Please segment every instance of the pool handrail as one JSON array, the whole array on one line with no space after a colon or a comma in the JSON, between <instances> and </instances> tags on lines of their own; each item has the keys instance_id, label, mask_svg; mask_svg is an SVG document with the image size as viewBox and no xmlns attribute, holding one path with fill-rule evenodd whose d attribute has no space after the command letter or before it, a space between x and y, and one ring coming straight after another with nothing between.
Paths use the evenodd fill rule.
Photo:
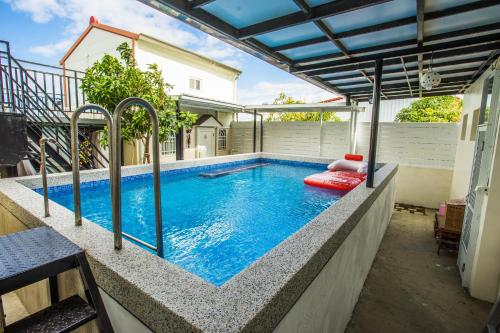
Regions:
<instances>
[{"instance_id":1,"label":"pool handrail","mask_svg":"<svg viewBox=\"0 0 500 333\"><path fill-rule=\"evenodd\" d=\"M47 159L45 148L46 143L49 142L62 147L62 145L53 138L48 138L42 136L39 141L40 153L40 171L42 178L42 182L44 201L44 217L49 217L50 215L49 207L48 192L47 172L46 169L46 157Z\"/></svg>"},{"instance_id":2,"label":"pool handrail","mask_svg":"<svg viewBox=\"0 0 500 333\"><path fill-rule=\"evenodd\" d=\"M153 127L152 135L153 151L154 198L155 206L156 243L156 247L141 241L139 243L151 249L156 251L158 256L163 257L163 233L162 220L160 183L159 122L157 114L153 106L144 99L136 97L131 97L123 100L118 104L113 114L113 127L112 134L114 147L112 148L113 160L117 162L113 166L112 176L113 180L112 193L112 207L113 221L114 243L115 249L122 249L122 235L137 242L138 239L122 232L121 222L121 153L121 118L124 111L132 106L138 106L144 108L149 114L151 118Z\"/></svg>"},{"instance_id":3,"label":"pool handrail","mask_svg":"<svg viewBox=\"0 0 500 333\"><path fill-rule=\"evenodd\" d=\"M103 114L106 120L109 134L112 130L113 126L113 120L109 111L98 105L94 104L87 104L80 107L72 114L70 122L71 142L72 167L73 185L74 208L75 216L75 226L82 226L80 187L80 176L79 163L80 165L78 134L78 124L79 116L84 112L88 110L92 110L100 112ZM109 165L111 196L111 201L113 204L113 181L112 172L114 163L113 158L113 144L114 146L112 135L108 134L109 140Z\"/></svg>"}]
</instances>

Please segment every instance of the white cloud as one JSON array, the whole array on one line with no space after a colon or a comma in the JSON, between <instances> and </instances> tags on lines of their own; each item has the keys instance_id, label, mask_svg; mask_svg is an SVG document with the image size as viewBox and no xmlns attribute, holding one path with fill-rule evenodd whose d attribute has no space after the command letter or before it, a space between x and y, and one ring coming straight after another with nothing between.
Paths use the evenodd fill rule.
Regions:
<instances>
[{"instance_id":1,"label":"white cloud","mask_svg":"<svg viewBox=\"0 0 500 333\"><path fill-rule=\"evenodd\" d=\"M234 56L241 51L236 48L217 39L211 36L207 35L202 41L203 45L197 50L202 54L208 57L215 58L225 58Z\"/></svg>"},{"instance_id":2,"label":"white cloud","mask_svg":"<svg viewBox=\"0 0 500 333\"><path fill-rule=\"evenodd\" d=\"M62 40L56 43L50 43L48 44L31 47L29 50L30 52L41 55L45 57L51 57L58 54L66 52L72 44L74 42L71 40Z\"/></svg>"},{"instance_id":3,"label":"white cloud","mask_svg":"<svg viewBox=\"0 0 500 333\"><path fill-rule=\"evenodd\" d=\"M31 52L47 57L61 57L88 25L89 16L94 16L102 23L137 33L144 33L179 46L188 48L203 55L217 60L230 66L241 69L246 57L252 57L240 50L213 37L187 26L180 21L135 0L0 0L10 5L13 10L29 14L34 22L41 24L56 20L61 24L62 34L59 39L45 45L35 45L30 48ZM288 95L298 99L303 99L307 102L316 102L330 98L334 95L301 80L293 78L289 81L281 84L262 81L252 87L244 89L239 89L239 102L243 104L255 104L270 103L283 91Z\"/></svg>"},{"instance_id":4,"label":"white cloud","mask_svg":"<svg viewBox=\"0 0 500 333\"><path fill-rule=\"evenodd\" d=\"M207 57L215 59L220 61L229 66L234 67L238 69L242 69L242 61L244 57L248 55L242 51L231 45L223 42L218 39L213 37L207 34L200 42L200 46L195 51Z\"/></svg>"},{"instance_id":5,"label":"white cloud","mask_svg":"<svg viewBox=\"0 0 500 333\"><path fill-rule=\"evenodd\" d=\"M4 0L13 10L28 13L36 23L45 23L55 19L62 20L64 37L59 41L53 43L50 45L61 45L67 40L75 40L88 25L89 16L96 16L100 22L136 33L144 33L183 47L190 45L199 45L200 40L198 36L181 25L179 21L141 3L135 0L8 0ZM48 45L42 45L31 48L36 52L47 55L62 54L66 50L56 49L53 53L45 51Z\"/></svg>"},{"instance_id":6,"label":"white cloud","mask_svg":"<svg viewBox=\"0 0 500 333\"><path fill-rule=\"evenodd\" d=\"M63 25L63 36L61 40L44 45L37 45L31 48L31 52L47 57L60 56L71 46L70 41L76 40L83 30L87 27L90 16L94 16L102 23L127 30L136 33L143 33L182 47L187 47L203 55L220 61L230 66L241 69L243 57L248 55L238 49L211 36L201 33L196 33L176 19L160 12L135 0L2 0L11 6L13 10L28 13L36 23L45 23L56 19L61 21Z\"/></svg>"},{"instance_id":7,"label":"white cloud","mask_svg":"<svg viewBox=\"0 0 500 333\"><path fill-rule=\"evenodd\" d=\"M27 12L31 15L33 20L38 23L45 23L51 20L56 16L60 16L64 14L64 10L60 5L58 0L3 0L8 4L10 4L13 10L23 12Z\"/></svg>"},{"instance_id":8,"label":"white cloud","mask_svg":"<svg viewBox=\"0 0 500 333\"><path fill-rule=\"evenodd\" d=\"M238 91L238 103L245 105L258 105L266 103L271 104L275 98L279 96L280 92L284 92L287 96L291 96L295 99L299 99L309 103L319 102L336 96L334 93L330 93L307 82L297 79L293 81L282 83L274 83L263 81L258 83L252 87L248 88L240 88Z\"/></svg>"}]
</instances>

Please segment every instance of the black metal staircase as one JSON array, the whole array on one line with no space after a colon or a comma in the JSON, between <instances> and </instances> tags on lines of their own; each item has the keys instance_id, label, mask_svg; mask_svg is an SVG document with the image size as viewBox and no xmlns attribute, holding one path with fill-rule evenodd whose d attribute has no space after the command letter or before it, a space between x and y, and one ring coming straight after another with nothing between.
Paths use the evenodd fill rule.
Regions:
<instances>
[{"instance_id":1,"label":"black metal staircase","mask_svg":"<svg viewBox=\"0 0 500 333\"><path fill-rule=\"evenodd\" d=\"M39 156L40 152L39 141L42 136L56 140L61 145L47 144L46 148L49 158L47 162L50 171L55 172L67 171L71 170L71 158L69 125L71 113L78 107L85 103L85 96L80 89L81 77L78 72L64 70L62 74L25 68L26 65L39 66L43 65L18 60L12 56L8 42L0 41L0 112L22 113L26 118L28 145L29 149L26 154L33 162L35 168L39 168ZM80 129L79 133L81 156L80 161L80 168L87 169L106 167L108 163L107 158L84 131ZM45 67L58 68L52 66Z\"/></svg>"}]
</instances>

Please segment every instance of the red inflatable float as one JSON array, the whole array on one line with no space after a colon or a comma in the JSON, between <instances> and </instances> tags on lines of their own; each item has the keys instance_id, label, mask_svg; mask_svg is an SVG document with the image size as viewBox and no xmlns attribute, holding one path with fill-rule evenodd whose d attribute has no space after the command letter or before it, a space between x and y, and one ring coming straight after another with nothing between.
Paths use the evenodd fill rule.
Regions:
<instances>
[{"instance_id":1,"label":"red inflatable float","mask_svg":"<svg viewBox=\"0 0 500 333\"><path fill-rule=\"evenodd\" d=\"M366 179L366 174L361 174L354 171L326 171L326 172L314 174L309 176L304 179L304 183L308 185L327 189L340 190L350 190L354 188Z\"/></svg>"},{"instance_id":2,"label":"red inflatable float","mask_svg":"<svg viewBox=\"0 0 500 333\"><path fill-rule=\"evenodd\" d=\"M366 179L366 173L357 171L362 170L363 164L361 155L354 155L346 154L345 159L336 161L329 166L330 171L314 174L309 176L304 179L304 183L308 185L327 189L347 191L354 188ZM355 161L358 163L345 163L345 161Z\"/></svg>"}]
</instances>

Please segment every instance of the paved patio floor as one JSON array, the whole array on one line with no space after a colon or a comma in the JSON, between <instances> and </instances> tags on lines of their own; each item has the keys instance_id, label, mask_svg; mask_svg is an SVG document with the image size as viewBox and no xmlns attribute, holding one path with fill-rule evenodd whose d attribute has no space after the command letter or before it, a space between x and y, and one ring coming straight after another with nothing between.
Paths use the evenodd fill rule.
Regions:
<instances>
[{"instance_id":1,"label":"paved patio floor","mask_svg":"<svg viewBox=\"0 0 500 333\"><path fill-rule=\"evenodd\" d=\"M418 332L456 332L473 333L482 331L492 304L471 298L461 286L459 272L456 263L456 254L443 249L440 256L436 255L437 246L433 238L433 219L434 211L428 211L426 216L403 212L394 212L392 219L367 279L346 332L403 332L407 333Z\"/></svg>"}]
</instances>

